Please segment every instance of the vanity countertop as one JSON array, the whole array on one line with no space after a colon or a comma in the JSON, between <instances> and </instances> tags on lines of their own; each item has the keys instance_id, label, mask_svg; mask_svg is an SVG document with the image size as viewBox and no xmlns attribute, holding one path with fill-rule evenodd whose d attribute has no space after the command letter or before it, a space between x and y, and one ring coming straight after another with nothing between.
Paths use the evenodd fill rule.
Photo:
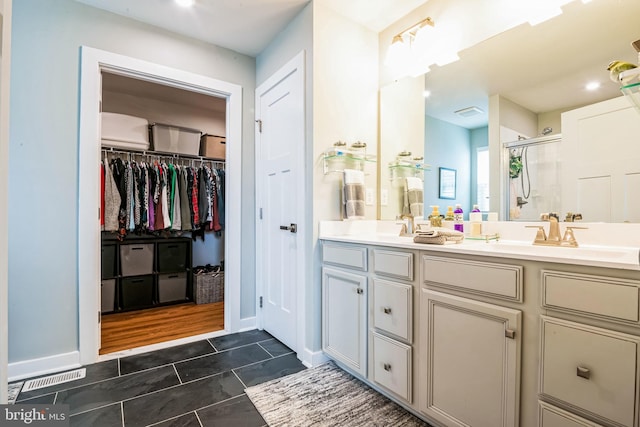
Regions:
<instances>
[{"instance_id":1,"label":"vanity countertop","mask_svg":"<svg viewBox=\"0 0 640 427\"><path fill-rule=\"evenodd\" d=\"M323 221L320 225L319 240L331 241L381 246L458 254L529 260L534 261L591 266L640 271L640 248L631 246L612 246L593 244L584 244L576 248L548 246L534 246L531 241L521 240L503 239L486 241L465 239L462 243L447 243L443 245L414 243L412 237L399 235L400 226L392 222L380 221L363 221L358 224L347 224L340 225L340 221Z\"/></svg>"}]
</instances>

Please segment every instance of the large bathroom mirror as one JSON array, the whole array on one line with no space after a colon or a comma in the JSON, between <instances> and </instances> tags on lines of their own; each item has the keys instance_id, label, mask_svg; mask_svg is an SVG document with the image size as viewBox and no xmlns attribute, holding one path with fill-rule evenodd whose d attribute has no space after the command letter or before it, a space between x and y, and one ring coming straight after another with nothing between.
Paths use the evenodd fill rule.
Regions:
<instances>
[{"instance_id":1,"label":"large bathroom mirror","mask_svg":"<svg viewBox=\"0 0 640 427\"><path fill-rule=\"evenodd\" d=\"M482 210L499 212L501 219L509 219L509 195L511 191L512 204L519 198L536 216L522 215L519 219L534 220L538 214L533 199L523 197L534 192L537 197L551 199L558 205L560 194L553 182L527 193L528 187L511 189L509 179L505 178L509 165L508 150L503 149L503 143L550 134L561 134L561 113L621 96L619 85L609 80L608 63L613 60L622 60L638 64L638 54L631 45L632 41L640 39L640 0L593 0L589 2L573 1L564 5L562 14L534 26L527 23L519 25L459 52L460 60L443 66L434 66L423 77L425 86L415 90L429 91L430 96L424 99L424 116L420 124L424 132L422 156L431 169L424 172L424 212L428 215L430 205L439 205L441 210L460 202L468 213L473 204L481 205ZM389 165L404 147L384 132L385 110L392 109L388 104L381 109L380 158L380 198L381 203L379 214L380 219L392 219L403 211L402 198L385 199L384 189L394 188L389 179ZM438 168L449 168L457 170L456 200L445 200L438 197ZM520 124L513 120L505 126L504 106L522 111L530 119ZM381 106L385 105L388 87L381 88ZM585 88L589 82L600 82L600 87L590 91ZM396 118L404 107L398 104L394 111ZM524 149L512 149L515 155L522 155ZM557 155L546 146L547 157ZM428 13L430 1L419 12ZM544 172L550 182L555 173ZM564 156L562 162L571 162L571 156ZM485 177L477 171L485 165ZM415 22L425 17L415 14Z\"/></svg>"}]
</instances>

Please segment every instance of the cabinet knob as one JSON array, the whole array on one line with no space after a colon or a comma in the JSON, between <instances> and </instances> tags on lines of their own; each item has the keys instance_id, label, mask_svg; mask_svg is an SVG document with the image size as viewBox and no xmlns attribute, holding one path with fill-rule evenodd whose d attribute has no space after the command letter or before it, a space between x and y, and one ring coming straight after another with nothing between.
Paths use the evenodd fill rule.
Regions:
<instances>
[{"instance_id":1,"label":"cabinet knob","mask_svg":"<svg viewBox=\"0 0 640 427\"><path fill-rule=\"evenodd\" d=\"M515 337L515 331L511 329L506 329L505 332L505 337L512 339L516 338Z\"/></svg>"},{"instance_id":2,"label":"cabinet knob","mask_svg":"<svg viewBox=\"0 0 640 427\"><path fill-rule=\"evenodd\" d=\"M390 307L384 307L383 310L384 313L387 314L391 314L392 310Z\"/></svg>"},{"instance_id":3,"label":"cabinet knob","mask_svg":"<svg viewBox=\"0 0 640 427\"><path fill-rule=\"evenodd\" d=\"M590 376L591 374L589 369L584 367L578 366L576 372L578 377L581 377L586 379L590 379Z\"/></svg>"},{"instance_id":4,"label":"cabinet knob","mask_svg":"<svg viewBox=\"0 0 640 427\"><path fill-rule=\"evenodd\" d=\"M390 372L391 370L391 365L387 363L383 364L383 367L385 371Z\"/></svg>"},{"instance_id":5,"label":"cabinet knob","mask_svg":"<svg viewBox=\"0 0 640 427\"><path fill-rule=\"evenodd\" d=\"M362 288L357 288L356 292L359 294L363 294L363 292L364 292Z\"/></svg>"}]
</instances>

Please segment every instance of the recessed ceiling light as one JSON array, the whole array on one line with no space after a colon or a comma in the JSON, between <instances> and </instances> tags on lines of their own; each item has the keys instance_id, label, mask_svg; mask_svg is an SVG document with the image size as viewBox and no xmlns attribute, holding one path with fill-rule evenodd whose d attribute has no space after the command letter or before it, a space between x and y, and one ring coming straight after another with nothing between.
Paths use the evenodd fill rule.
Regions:
<instances>
[{"instance_id":1,"label":"recessed ceiling light","mask_svg":"<svg viewBox=\"0 0 640 427\"><path fill-rule=\"evenodd\" d=\"M429 90L425 90L423 91L423 95L425 98L429 98L431 96L431 92Z\"/></svg>"},{"instance_id":2,"label":"recessed ceiling light","mask_svg":"<svg viewBox=\"0 0 640 427\"><path fill-rule=\"evenodd\" d=\"M585 85L585 89L591 91L597 90L601 85L600 82L592 81L594 82L590 82Z\"/></svg>"},{"instance_id":3,"label":"recessed ceiling light","mask_svg":"<svg viewBox=\"0 0 640 427\"><path fill-rule=\"evenodd\" d=\"M175 0L175 1L179 6L186 7L190 7L194 5L195 1L196 0Z\"/></svg>"}]
</instances>

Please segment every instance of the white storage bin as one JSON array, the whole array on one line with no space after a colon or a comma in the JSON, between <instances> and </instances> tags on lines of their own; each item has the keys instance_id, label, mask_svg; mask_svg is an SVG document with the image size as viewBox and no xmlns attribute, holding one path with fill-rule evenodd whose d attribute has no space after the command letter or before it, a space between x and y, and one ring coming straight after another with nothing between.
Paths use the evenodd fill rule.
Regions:
<instances>
[{"instance_id":1,"label":"white storage bin","mask_svg":"<svg viewBox=\"0 0 640 427\"><path fill-rule=\"evenodd\" d=\"M101 115L101 137L103 146L127 149L141 150L145 151L149 149L150 145L148 128L149 124L146 119L128 115L116 113L103 112Z\"/></svg>"},{"instance_id":2,"label":"white storage bin","mask_svg":"<svg viewBox=\"0 0 640 427\"><path fill-rule=\"evenodd\" d=\"M157 123L151 125L152 132L153 148L156 151L183 154L198 156L199 154L201 132L198 130Z\"/></svg>"}]
</instances>

